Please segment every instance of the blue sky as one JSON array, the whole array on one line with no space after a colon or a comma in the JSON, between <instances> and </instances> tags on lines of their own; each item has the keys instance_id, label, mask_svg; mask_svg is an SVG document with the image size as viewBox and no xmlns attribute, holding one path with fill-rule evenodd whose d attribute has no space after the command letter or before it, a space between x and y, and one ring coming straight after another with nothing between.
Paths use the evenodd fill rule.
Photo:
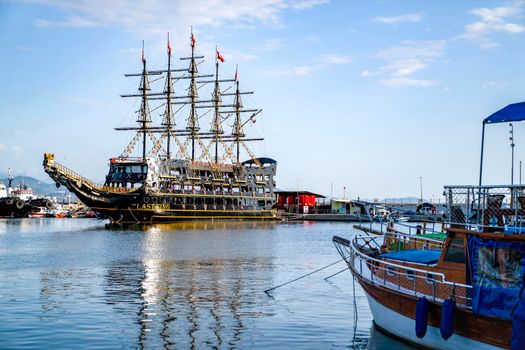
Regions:
<instances>
[{"instance_id":1,"label":"blue sky","mask_svg":"<svg viewBox=\"0 0 525 350\"><path fill-rule=\"evenodd\" d=\"M198 52L208 57L201 72L212 72L214 48L216 44L227 61L221 65L221 75L233 77L237 63L242 88L256 92L244 100L246 105L263 108L263 114L245 131L254 136L264 135L267 141L252 147L257 154L278 159L278 188L290 189L301 188L329 195L332 183L334 196L341 197L345 186L347 196L366 198L419 195L419 178L423 177L424 197L440 196L444 184L477 183L482 119L508 104L525 100L525 3L521 1L398 1L287 0L113 1L79 1L40 0L36 1L0 1L0 70L2 77L0 100L0 173L10 167L18 174L25 174L48 180L41 166L43 152L54 152L58 161L96 181L102 181L107 170L107 159L121 153L133 135L114 131L113 127L133 124L138 101L120 99L119 94L134 93L138 80L123 77L124 73L141 70L141 41L145 40L148 63L153 69L166 66L166 34L169 30L175 56L188 55L190 25L194 26ZM485 183L510 183L510 150L507 123L487 128ZM515 125L516 179L519 159L525 161L525 123ZM185 123L181 114L177 123Z\"/></svg>"}]
</instances>

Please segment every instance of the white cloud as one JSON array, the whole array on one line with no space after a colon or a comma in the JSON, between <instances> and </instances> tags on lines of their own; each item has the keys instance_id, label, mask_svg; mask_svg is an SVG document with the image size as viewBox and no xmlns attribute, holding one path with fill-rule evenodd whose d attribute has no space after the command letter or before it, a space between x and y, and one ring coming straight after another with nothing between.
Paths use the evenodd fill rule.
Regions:
<instances>
[{"instance_id":1,"label":"white cloud","mask_svg":"<svg viewBox=\"0 0 525 350\"><path fill-rule=\"evenodd\" d=\"M314 72L320 70L324 69L331 66L351 63L352 59L348 56L341 55L335 54L325 54L327 55L320 56L314 59L312 64L286 68L270 70L264 72L264 74L268 74L278 76L292 76L301 77L309 75Z\"/></svg>"},{"instance_id":2,"label":"white cloud","mask_svg":"<svg viewBox=\"0 0 525 350\"><path fill-rule=\"evenodd\" d=\"M186 54L189 45L190 27L194 28L199 53L214 52L213 38L201 36L201 30L207 27L218 28L248 28L253 29L263 25L275 27L281 25L281 16L287 11L304 11L328 3L329 0L164 0L135 1L131 0L78 0L74 1L66 0L22 0L31 3L36 3L49 6L59 10L63 15L57 19L42 18L35 20L34 25L42 28L65 27L79 28L84 27L115 27L122 28L134 34L141 39L145 39L147 56L159 56L165 53L165 43L166 31L170 32L172 39L171 44L174 51L179 54ZM223 49L225 55L236 60L247 60L254 59L256 55L249 53L229 52ZM263 44L262 50L276 50L281 44L280 39L271 39Z\"/></svg>"},{"instance_id":3,"label":"white cloud","mask_svg":"<svg viewBox=\"0 0 525 350\"><path fill-rule=\"evenodd\" d=\"M286 68L270 70L263 72L265 74L276 76L294 76L301 77L306 76L310 74L316 70L315 68L311 66L310 66L305 65L301 66Z\"/></svg>"},{"instance_id":4,"label":"white cloud","mask_svg":"<svg viewBox=\"0 0 525 350\"><path fill-rule=\"evenodd\" d=\"M279 38L270 38L272 39L267 39L262 42L262 43L253 49L259 52L263 52L274 51L279 49L283 47L283 44L284 40Z\"/></svg>"},{"instance_id":5,"label":"white cloud","mask_svg":"<svg viewBox=\"0 0 525 350\"><path fill-rule=\"evenodd\" d=\"M103 104L101 102L90 99L81 98L75 97L69 97L65 96L67 97L61 97L60 99L64 101L69 102L85 105L93 106L98 107L103 106Z\"/></svg>"},{"instance_id":6,"label":"white cloud","mask_svg":"<svg viewBox=\"0 0 525 350\"><path fill-rule=\"evenodd\" d=\"M23 45L17 45L16 48L18 51L27 52L31 51L31 48L27 46Z\"/></svg>"},{"instance_id":7,"label":"white cloud","mask_svg":"<svg viewBox=\"0 0 525 350\"><path fill-rule=\"evenodd\" d=\"M15 145L15 146L12 147L12 153L14 157L19 157L23 155L25 150L23 147Z\"/></svg>"},{"instance_id":8,"label":"white cloud","mask_svg":"<svg viewBox=\"0 0 525 350\"><path fill-rule=\"evenodd\" d=\"M478 44L480 48L489 49L500 45L492 38L496 33L509 34L516 34L525 32L525 26L515 23L509 22L509 18L521 18L523 2L515 2L512 6L489 8L476 8L471 10L470 13L479 17L478 21L466 25L464 33L454 38L468 40Z\"/></svg>"},{"instance_id":9,"label":"white cloud","mask_svg":"<svg viewBox=\"0 0 525 350\"><path fill-rule=\"evenodd\" d=\"M488 81L488 82L482 85L482 90L499 90L503 89L509 85L509 83L508 82L498 81Z\"/></svg>"},{"instance_id":10,"label":"white cloud","mask_svg":"<svg viewBox=\"0 0 525 350\"><path fill-rule=\"evenodd\" d=\"M437 81L431 80L418 79L407 77L394 77L390 78L381 80L381 83L386 86L395 87L406 87L404 86L413 87L427 87L437 85L438 83Z\"/></svg>"},{"instance_id":11,"label":"white cloud","mask_svg":"<svg viewBox=\"0 0 525 350\"><path fill-rule=\"evenodd\" d=\"M51 21L43 19L38 19L33 22L36 27L48 28L49 27L69 27L78 28L93 27L97 27L102 24L96 21L83 17L74 16L61 21Z\"/></svg>"},{"instance_id":12,"label":"white cloud","mask_svg":"<svg viewBox=\"0 0 525 350\"><path fill-rule=\"evenodd\" d=\"M376 22L387 24L413 23L420 22L423 16L423 14L419 13L414 13L410 14L402 15L398 16L382 17L377 17L373 18L373 21Z\"/></svg>"},{"instance_id":13,"label":"white cloud","mask_svg":"<svg viewBox=\"0 0 525 350\"><path fill-rule=\"evenodd\" d=\"M376 54L376 58L388 62L373 71L367 70L362 71L361 76L364 78L377 76L382 78L380 81L383 85L395 87L408 86L429 87L437 84L437 81L425 79L419 79L412 77L412 75L429 67L433 62L444 54L446 44L446 40L436 40L432 41L405 41L399 46L387 48L380 51Z\"/></svg>"},{"instance_id":14,"label":"white cloud","mask_svg":"<svg viewBox=\"0 0 525 350\"><path fill-rule=\"evenodd\" d=\"M328 54L321 57L320 60L322 63L331 65L335 65L351 63L353 59L349 56L340 55L334 54Z\"/></svg>"},{"instance_id":15,"label":"white cloud","mask_svg":"<svg viewBox=\"0 0 525 350\"><path fill-rule=\"evenodd\" d=\"M168 30L174 33L174 37L183 36L188 37L189 26L220 26L225 24L234 25L252 25L258 23L279 24L281 13L286 10L305 10L328 3L328 0L195 0L191 1L181 0L153 0L145 1L119 0L110 1L102 0L25 0L51 6L60 10L64 13L64 18L59 20L39 19L33 24L40 27L64 26L69 27L91 27L112 26L121 27L139 35L141 38L162 35Z\"/></svg>"}]
</instances>

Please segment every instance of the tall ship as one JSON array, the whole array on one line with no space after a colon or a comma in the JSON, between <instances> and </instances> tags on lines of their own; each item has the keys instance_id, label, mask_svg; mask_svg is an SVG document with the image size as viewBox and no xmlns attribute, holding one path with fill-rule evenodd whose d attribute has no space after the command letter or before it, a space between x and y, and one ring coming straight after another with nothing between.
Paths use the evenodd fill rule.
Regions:
<instances>
[{"instance_id":1,"label":"tall ship","mask_svg":"<svg viewBox=\"0 0 525 350\"><path fill-rule=\"evenodd\" d=\"M56 162L52 153L44 153L44 169L58 186L63 185L100 216L108 219L113 223L150 223L189 220L276 220L274 188L277 162L270 158L256 156L248 146L248 142L260 141L264 138L247 136L244 129L255 122L262 110L244 107L242 97L254 92L241 91L237 68L234 77L230 79L219 77L219 67L225 60L216 48L214 74L199 73L205 56L196 54L196 40L192 30L190 39L191 55L179 59L187 67L175 69L172 65L172 52L168 33L167 48L167 68L159 70L149 70L142 46L142 72L124 75L141 79L137 93L120 96L140 99L140 108L137 112L136 126L119 127L114 130L131 132L135 134L120 156L109 159L109 171L103 184L98 184ZM157 92L151 88L156 85L163 84ZM200 127L209 120L209 128ZM155 125L155 111L159 120ZM209 95L202 93L208 87Z\"/></svg>"}]
</instances>

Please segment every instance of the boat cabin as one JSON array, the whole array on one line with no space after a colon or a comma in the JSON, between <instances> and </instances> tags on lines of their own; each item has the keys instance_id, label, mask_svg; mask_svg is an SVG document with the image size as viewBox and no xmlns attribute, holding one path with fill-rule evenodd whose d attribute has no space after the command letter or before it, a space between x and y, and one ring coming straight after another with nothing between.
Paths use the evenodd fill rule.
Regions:
<instances>
[{"instance_id":1,"label":"boat cabin","mask_svg":"<svg viewBox=\"0 0 525 350\"><path fill-rule=\"evenodd\" d=\"M142 183L146 180L148 169L147 163L138 158L127 158L123 160L122 159L110 158L110 164L109 171L106 177L105 186L116 187L130 187L132 188Z\"/></svg>"}]
</instances>

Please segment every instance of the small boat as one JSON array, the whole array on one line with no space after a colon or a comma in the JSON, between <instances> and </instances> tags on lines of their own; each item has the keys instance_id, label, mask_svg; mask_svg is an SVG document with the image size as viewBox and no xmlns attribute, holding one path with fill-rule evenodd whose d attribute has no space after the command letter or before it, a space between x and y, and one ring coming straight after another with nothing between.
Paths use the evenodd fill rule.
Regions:
<instances>
[{"instance_id":1,"label":"small boat","mask_svg":"<svg viewBox=\"0 0 525 350\"><path fill-rule=\"evenodd\" d=\"M382 235L359 234L351 240L335 236L333 242L354 276L365 292L376 326L386 333L423 347L434 349L523 349L525 345L525 304L524 285L525 238L519 225L525 212L525 186L446 186L445 191L448 195L448 206L457 215L449 215L454 221L446 230L446 240L431 238L427 235L405 234L391 228ZM468 212L471 198L478 198L482 206L477 208L479 218L476 224L470 224Z\"/></svg>"},{"instance_id":2,"label":"small boat","mask_svg":"<svg viewBox=\"0 0 525 350\"><path fill-rule=\"evenodd\" d=\"M356 227L365 233L357 235L350 240L334 235L333 242L367 296L374 322L380 330L421 347L436 349L525 349L525 211L525 185L482 185L483 155L485 126L494 123L525 120L525 102L509 105L483 120L479 186L445 186L443 195L446 199L447 219L446 235L443 241L438 231L435 238L425 233L425 226L418 226L414 234L406 234L397 230L389 223L385 232L365 227Z\"/></svg>"}]
</instances>

